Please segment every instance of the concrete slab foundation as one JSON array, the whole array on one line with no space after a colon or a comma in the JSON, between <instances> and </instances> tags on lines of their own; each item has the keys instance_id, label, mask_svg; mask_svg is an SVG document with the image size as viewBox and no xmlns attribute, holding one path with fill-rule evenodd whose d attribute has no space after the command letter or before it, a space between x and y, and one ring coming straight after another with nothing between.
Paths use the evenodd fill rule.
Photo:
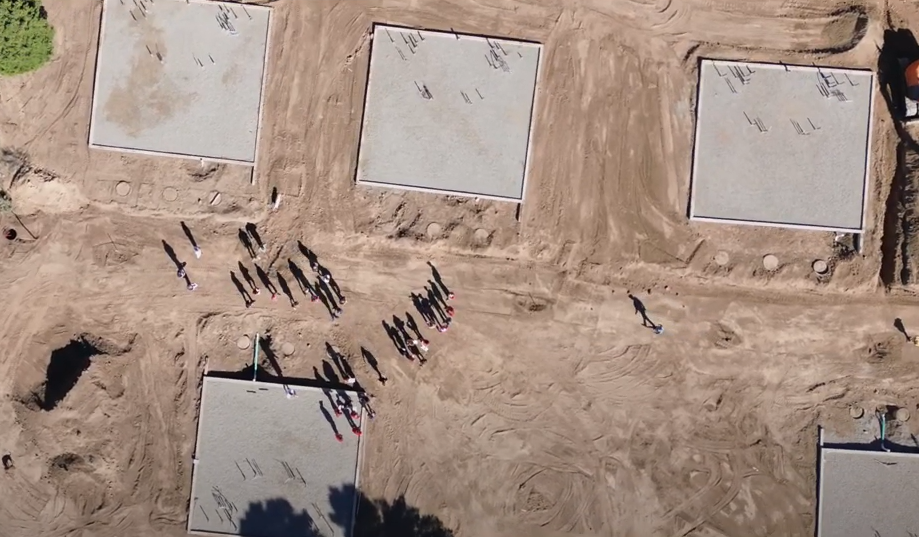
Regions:
<instances>
[{"instance_id":1,"label":"concrete slab foundation","mask_svg":"<svg viewBox=\"0 0 919 537\"><path fill-rule=\"evenodd\" d=\"M376 25L374 29L356 181L362 184L516 201L523 200L534 98L541 48L539 44L512 40Z\"/></svg>"},{"instance_id":2,"label":"concrete slab foundation","mask_svg":"<svg viewBox=\"0 0 919 537\"><path fill-rule=\"evenodd\" d=\"M855 232L863 230L867 190L867 177L874 76L870 71L707 60L701 60L700 69L690 213L690 219Z\"/></svg>"},{"instance_id":3,"label":"concrete slab foundation","mask_svg":"<svg viewBox=\"0 0 919 537\"><path fill-rule=\"evenodd\" d=\"M93 101L89 143L91 147L252 164L255 160L263 83L268 44L270 8L219 2L163 0L105 0L104 4Z\"/></svg>"},{"instance_id":4,"label":"concrete slab foundation","mask_svg":"<svg viewBox=\"0 0 919 537\"><path fill-rule=\"evenodd\" d=\"M915 535L919 526L919 512L916 508L916 500L919 496L919 455L910 453L893 453L876 451L821 448L820 459L820 484L817 533L817 537L845 537L867 535Z\"/></svg>"},{"instance_id":5,"label":"concrete slab foundation","mask_svg":"<svg viewBox=\"0 0 919 537\"><path fill-rule=\"evenodd\" d=\"M327 397L319 388L294 387L297 397L288 397L282 385L209 377L204 378L187 531L196 534L224 534L254 537L314 537L318 535L349 537L352 530L355 502L355 490L358 484L360 438L354 434L344 417L336 417ZM329 421L334 422L343 440L337 441ZM355 393L346 391L358 409Z\"/></svg>"}]
</instances>

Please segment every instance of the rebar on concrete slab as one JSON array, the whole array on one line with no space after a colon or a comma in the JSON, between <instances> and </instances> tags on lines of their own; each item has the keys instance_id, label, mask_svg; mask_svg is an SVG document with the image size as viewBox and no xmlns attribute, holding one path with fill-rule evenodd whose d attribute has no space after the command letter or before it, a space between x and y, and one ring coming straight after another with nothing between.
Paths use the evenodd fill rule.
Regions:
<instances>
[{"instance_id":1,"label":"rebar on concrete slab","mask_svg":"<svg viewBox=\"0 0 919 537\"><path fill-rule=\"evenodd\" d=\"M725 82L726 82L729 88L732 93L736 94L738 93L734 86L729 79L725 78Z\"/></svg>"}]
</instances>

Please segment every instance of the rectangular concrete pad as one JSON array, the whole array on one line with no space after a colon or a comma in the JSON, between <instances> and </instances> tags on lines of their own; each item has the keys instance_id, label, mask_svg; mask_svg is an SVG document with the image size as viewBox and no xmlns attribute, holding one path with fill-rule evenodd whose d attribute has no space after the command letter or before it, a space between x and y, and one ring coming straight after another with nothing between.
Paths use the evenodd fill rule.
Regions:
<instances>
[{"instance_id":1,"label":"rectangular concrete pad","mask_svg":"<svg viewBox=\"0 0 919 537\"><path fill-rule=\"evenodd\" d=\"M821 448L821 469L817 537L886 536L905 536L919 534L919 511L916 504L919 497L919 455L912 454Z\"/></svg>"},{"instance_id":2,"label":"rectangular concrete pad","mask_svg":"<svg viewBox=\"0 0 919 537\"><path fill-rule=\"evenodd\" d=\"M190 532L239 535L254 537L316 537L308 531L307 516L317 526L321 536L347 537L351 535L355 500L353 491L357 486L360 438L353 434L343 417L334 418L344 441L338 442L320 409L320 401L333 417L334 412L321 389L296 387L297 396L289 399L281 385L205 377L203 387L188 526ZM228 520L214 495L219 492L235 507ZM291 479L282 463L287 463L297 477ZM331 489L347 492L330 500ZM263 475L257 476L253 466L260 470Z\"/></svg>"},{"instance_id":3,"label":"rectangular concrete pad","mask_svg":"<svg viewBox=\"0 0 919 537\"><path fill-rule=\"evenodd\" d=\"M132 0L105 0L103 12L90 133L90 146L246 163L255 161L270 13L270 8L226 3L177 0L145 0L145 12ZM232 35L220 27L217 17L225 8L238 35Z\"/></svg>"},{"instance_id":4,"label":"rectangular concrete pad","mask_svg":"<svg viewBox=\"0 0 919 537\"><path fill-rule=\"evenodd\" d=\"M870 71L702 60L700 70L690 218L848 231L862 231L866 193L873 84L875 79ZM833 94L826 98L818 87L823 77L830 77L823 87L829 91L840 90L848 102L842 102ZM767 132L762 133L752 122L760 121ZM737 70L750 81L744 84L736 75ZM796 122L806 134L797 134Z\"/></svg>"},{"instance_id":5,"label":"rectangular concrete pad","mask_svg":"<svg viewBox=\"0 0 919 537\"><path fill-rule=\"evenodd\" d=\"M541 49L541 44L467 35L375 25L357 171L357 183L519 201L523 199L532 113ZM432 98L424 98L425 87Z\"/></svg>"}]
</instances>

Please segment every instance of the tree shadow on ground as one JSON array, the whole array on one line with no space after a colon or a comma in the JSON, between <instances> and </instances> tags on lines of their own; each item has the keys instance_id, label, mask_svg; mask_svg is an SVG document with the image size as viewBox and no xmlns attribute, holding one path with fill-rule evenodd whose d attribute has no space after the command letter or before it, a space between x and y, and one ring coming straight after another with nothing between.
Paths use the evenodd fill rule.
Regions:
<instances>
[{"instance_id":1,"label":"tree shadow on ground","mask_svg":"<svg viewBox=\"0 0 919 537\"><path fill-rule=\"evenodd\" d=\"M297 512L286 499L277 498L261 502L252 502L240 519L238 534L248 537L318 537L322 535L309 513L305 510Z\"/></svg>"},{"instance_id":2,"label":"tree shadow on ground","mask_svg":"<svg viewBox=\"0 0 919 537\"><path fill-rule=\"evenodd\" d=\"M329 492L329 499L332 509L330 518L333 523L347 529L351 526L354 502L357 502L357 511L354 520L353 537L454 537L454 532L445 526L439 518L433 515L423 514L415 507L407 505L405 498L401 496L391 503L382 499L372 500L350 485L339 488L332 487Z\"/></svg>"}]
</instances>

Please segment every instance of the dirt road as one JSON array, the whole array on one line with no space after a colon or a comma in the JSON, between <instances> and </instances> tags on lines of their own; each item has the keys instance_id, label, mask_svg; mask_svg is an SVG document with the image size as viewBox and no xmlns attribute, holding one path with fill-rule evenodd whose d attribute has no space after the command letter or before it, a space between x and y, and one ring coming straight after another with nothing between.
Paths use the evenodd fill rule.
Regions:
<instances>
[{"instance_id":1,"label":"dirt road","mask_svg":"<svg viewBox=\"0 0 919 537\"><path fill-rule=\"evenodd\" d=\"M0 224L20 230L20 241L0 244L0 451L11 454L15 467L0 474L0 535L93 537L184 535L200 377L208 370L239 371L250 357L235 346L239 336L259 332L296 349L279 364L289 376L312 377L330 342L348 355L373 395L378 417L369 427L361 483L366 496L393 501L400 497L462 536L811 535L814 527L817 424L845 435L859 433L847 409L888 404L916 409L919 381L913 365L919 353L891 324L900 317L908 331L919 330L919 310L911 282L884 278L880 267L906 264L895 224L885 231L899 142L882 97L877 97L868 224L860 255L840 256L828 234L687 223L696 64L700 56L874 67L887 29L919 24L919 14L902 3L636 1L554 3L539 1L277 2L257 172L237 167L88 150L87 137L101 3L79 0L46 8L57 33L55 60L32 76L0 80L1 179L33 240L15 218L3 214ZM512 204L364 188L353 185L371 23L377 22L523 38L544 42L527 198L519 210ZM292 285L299 307L261 295L249 309L230 280L240 261L252 268L236 234L245 221L257 221L268 247L258 260L270 275L294 282L287 259L310 272L297 240L315 250L349 298L337 322ZM430 285L432 261L456 295L457 320L446 335L430 331L431 357L424 367L400 357L380 323L413 311L409 294ZM81 377L55 386L61 397L49 399L46 378L55 356L86 356ZM642 326L628 293L637 295L666 331L658 336ZM164 248L163 240L174 249L199 289L189 293ZM188 223L205 254L195 260L179 221ZM362 357L363 347L391 380L383 387ZM830 261L831 276L817 279L810 268L816 258ZM272 187L285 196L279 212L266 212ZM761 258L771 252L781 260L778 271L764 271ZM914 420L897 433L908 439Z\"/></svg>"},{"instance_id":2,"label":"dirt road","mask_svg":"<svg viewBox=\"0 0 919 537\"><path fill-rule=\"evenodd\" d=\"M359 240L348 246L303 236L333 273L349 299L342 319L333 323L324 309L296 291L300 307L262 296L247 310L228 277L244 254L230 226L194 226L205 255L196 261L178 225L89 212L48 225L37 243L15 246L0 290L16 307L6 311L1 336L8 350L0 372L9 412L2 413L3 444L15 455L16 471L5 473L4 529L11 534L63 534L82 527L85 535L181 534L187 498L198 380L206 361L210 370L237 371L246 366L250 354L235 347L238 335L259 331L296 347L294 355L279 358L286 375L308 377L325 357L325 341L346 352L375 397L379 418L371 424L362 480L368 496L394 498L402 495L424 512L435 513L460 535L512 534L527 526L577 535L685 534L697 527L736 536L755 526L794 536L812 531L816 423L849 426L848 405L914 404L918 384L912 363L919 353L891 328L890 319L900 316L907 327L919 326L919 309L887 306L881 298L805 297L743 296L736 299L690 287L644 289L594 285L573 280L553 265L440 254L433 261L456 296L457 322L446 335L427 330L432 346L430 361L423 368L398 356L379 322L413 311L408 294L430 284L431 271L420 253ZM41 384L50 353L82 333L109 353L96 358L57 408L45 412L28 401ZM268 235L266 259L278 258L281 273L287 276L286 257L307 267L293 240ZM172 244L200 289L188 293L159 241ZM652 319L666 327L659 337L642 325L626 292L640 295ZM360 357L361 346L373 353L390 382L383 388ZM878 342L890 344L888 356L876 358L868 349ZM98 252L119 252L115 263Z\"/></svg>"}]
</instances>

